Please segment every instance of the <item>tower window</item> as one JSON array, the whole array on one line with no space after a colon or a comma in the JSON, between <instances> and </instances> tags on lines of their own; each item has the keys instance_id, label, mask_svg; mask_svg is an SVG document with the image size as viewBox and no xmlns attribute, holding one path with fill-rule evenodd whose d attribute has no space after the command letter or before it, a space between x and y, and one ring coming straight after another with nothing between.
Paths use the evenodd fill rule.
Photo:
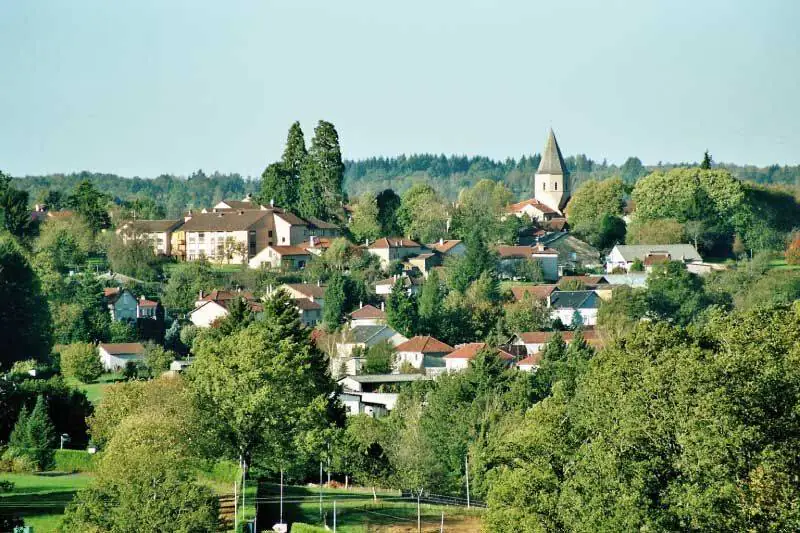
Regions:
<instances>
[{"instance_id":1,"label":"tower window","mask_svg":"<svg viewBox=\"0 0 800 533\"><path fill-rule=\"evenodd\" d=\"M546 191L546 182L543 182L543 189L541 190Z\"/></svg>"},{"instance_id":2,"label":"tower window","mask_svg":"<svg viewBox=\"0 0 800 533\"><path fill-rule=\"evenodd\" d=\"M556 182L554 182L554 190L557 191L558 189L558 183Z\"/></svg>"}]
</instances>

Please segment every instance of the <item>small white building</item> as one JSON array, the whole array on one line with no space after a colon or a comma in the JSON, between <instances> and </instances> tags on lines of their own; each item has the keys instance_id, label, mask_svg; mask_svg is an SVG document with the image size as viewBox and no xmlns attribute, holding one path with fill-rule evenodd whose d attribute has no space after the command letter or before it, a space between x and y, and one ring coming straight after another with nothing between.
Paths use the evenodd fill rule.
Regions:
<instances>
[{"instance_id":1,"label":"small white building","mask_svg":"<svg viewBox=\"0 0 800 533\"><path fill-rule=\"evenodd\" d=\"M264 265L274 268L281 268L292 271L304 269L311 259L311 253L305 249L295 246L272 245L265 248L248 261L249 268L260 268Z\"/></svg>"},{"instance_id":2,"label":"small white building","mask_svg":"<svg viewBox=\"0 0 800 533\"><path fill-rule=\"evenodd\" d=\"M469 367L470 361L474 360L479 352L487 348L487 344L482 342L476 342L457 345L454 351L444 357L447 372L452 372L465 370ZM495 349L499 357L504 361L510 364L514 359L512 355L505 351L500 349Z\"/></svg>"},{"instance_id":3,"label":"small white building","mask_svg":"<svg viewBox=\"0 0 800 533\"><path fill-rule=\"evenodd\" d=\"M396 355L394 364L395 370L400 371L405 362L417 369L439 368L442 369L446 368L444 357L453 351L452 347L441 341L430 336L416 336L403 343L396 346Z\"/></svg>"},{"instance_id":4,"label":"small white building","mask_svg":"<svg viewBox=\"0 0 800 533\"><path fill-rule=\"evenodd\" d=\"M689 244L648 244L644 245L616 245L609 253L606 259L606 271L611 274L616 268L628 272L635 261L640 261L646 267L658 263L662 263L666 261L679 261L684 263L703 262L702 258L693 245Z\"/></svg>"},{"instance_id":5,"label":"small white building","mask_svg":"<svg viewBox=\"0 0 800 533\"><path fill-rule=\"evenodd\" d=\"M412 277L402 274L404 275L396 275L376 282L374 286L376 295L385 297L391 294L392 289L399 279L408 294L418 294L424 281L419 277Z\"/></svg>"},{"instance_id":6,"label":"small white building","mask_svg":"<svg viewBox=\"0 0 800 533\"><path fill-rule=\"evenodd\" d=\"M381 303L381 309L371 305L363 305L358 309L350 313L350 327L368 325L382 325L386 324L386 316L383 303Z\"/></svg>"},{"instance_id":7,"label":"small white building","mask_svg":"<svg viewBox=\"0 0 800 533\"><path fill-rule=\"evenodd\" d=\"M401 237L383 237L371 243L367 242L364 247L371 254L377 256L380 260L382 268L385 268L394 261L398 261L410 256L418 255L424 252L424 248L418 243L412 240Z\"/></svg>"},{"instance_id":8,"label":"small white building","mask_svg":"<svg viewBox=\"0 0 800 533\"><path fill-rule=\"evenodd\" d=\"M100 343L98 346L98 352L105 371L112 372L123 370L127 362L143 362L145 354L144 346L140 343Z\"/></svg>"},{"instance_id":9,"label":"small white building","mask_svg":"<svg viewBox=\"0 0 800 533\"><path fill-rule=\"evenodd\" d=\"M577 312L580 317L582 326L594 326L597 322L597 316L601 299L594 290L564 291L559 290L553 292L548 299L548 306L551 310L551 317L553 320L558 319L566 326L572 326Z\"/></svg>"},{"instance_id":10,"label":"small white building","mask_svg":"<svg viewBox=\"0 0 800 533\"><path fill-rule=\"evenodd\" d=\"M516 363L517 369L521 371L532 372L538 369L541 363L542 354L538 352L527 356Z\"/></svg>"},{"instance_id":11,"label":"small white building","mask_svg":"<svg viewBox=\"0 0 800 533\"><path fill-rule=\"evenodd\" d=\"M559 274L559 270L558 266L559 262L559 254L558 250L548 248L541 244L533 245L531 255L532 259L538 261L542 269L544 279L548 281L554 281L558 280Z\"/></svg>"}]
</instances>

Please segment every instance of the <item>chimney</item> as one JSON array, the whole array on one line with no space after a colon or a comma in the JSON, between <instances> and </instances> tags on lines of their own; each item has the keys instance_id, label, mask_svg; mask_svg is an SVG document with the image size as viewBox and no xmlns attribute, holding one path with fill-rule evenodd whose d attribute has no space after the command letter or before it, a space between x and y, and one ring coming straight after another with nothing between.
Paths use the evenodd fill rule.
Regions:
<instances>
[{"instance_id":1,"label":"chimney","mask_svg":"<svg viewBox=\"0 0 800 533\"><path fill-rule=\"evenodd\" d=\"M444 239L442 238L439 239L439 244L440 246L444 244Z\"/></svg>"},{"instance_id":2,"label":"chimney","mask_svg":"<svg viewBox=\"0 0 800 533\"><path fill-rule=\"evenodd\" d=\"M381 301L380 307L381 311L384 311L385 309L385 302L383 301Z\"/></svg>"},{"instance_id":3,"label":"chimney","mask_svg":"<svg viewBox=\"0 0 800 533\"><path fill-rule=\"evenodd\" d=\"M363 308L363 301L360 301L359 304L359 309Z\"/></svg>"},{"instance_id":4,"label":"chimney","mask_svg":"<svg viewBox=\"0 0 800 533\"><path fill-rule=\"evenodd\" d=\"M368 238L366 239L365 240L365 246L367 246L368 247L370 243Z\"/></svg>"},{"instance_id":5,"label":"chimney","mask_svg":"<svg viewBox=\"0 0 800 533\"><path fill-rule=\"evenodd\" d=\"M198 296L198 300L202 300L204 296L204 291L201 289L199 292Z\"/></svg>"},{"instance_id":6,"label":"chimney","mask_svg":"<svg viewBox=\"0 0 800 533\"><path fill-rule=\"evenodd\" d=\"M321 280L318 279L317 282L317 286L320 287L321 287Z\"/></svg>"},{"instance_id":7,"label":"chimney","mask_svg":"<svg viewBox=\"0 0 800 533\"><path fill-rule=\"evenodd\" d=\"M274 199L270 199L270 206L271 208L274 207Z\"/></svg>"}]
</instances>

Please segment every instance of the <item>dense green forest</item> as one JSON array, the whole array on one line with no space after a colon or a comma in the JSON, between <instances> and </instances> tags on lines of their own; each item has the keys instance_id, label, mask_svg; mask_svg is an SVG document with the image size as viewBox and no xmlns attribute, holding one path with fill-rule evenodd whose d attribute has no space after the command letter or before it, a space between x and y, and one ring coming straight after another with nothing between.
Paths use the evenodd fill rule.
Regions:
<instances>
[{"instance_id":1,"label":"dense green forest","mask_svg":"<svg viewBox=\"0 0 800 533\"><path fill-rule=\"evenodd\" d=\"M455 201L460 190L486 178L496 181L502 180L517 198L532 197L532 178L540 159L539 154L500 161L481 156L450 156L427 154L415 154L389 158L381 157L345 162L344 184L347 194L353 198L365 192L375 192L389 188L401 193L416 183L429 183L445 198ZM50 189L66 193L73 190L84 179L90 179L99 190L120 202L147 197L166 207L166 216L177 217L184 209L208 206L224 198L235 198L257 192L261 185L259 178L245 178L238 174L206 173L199 170L186 177L164 174L153 179L136 177L126 178L112 174L85 172L39 176L16 177L12 182L15 188L27 191L31 202L43 201ZM619 176L628 184L654 170L666 171L677 167L696 166L698 163L661 163L646 167L637 157L631 157L622 165L609 164L606 160L597 162L581 154L565 158L574 187L589 179L601 179L612 176ZM795 186L800 182L800 165L759 167L721 163L714 167L728 169L739 179L764 184Z\"/></svg>"}]
</instances>

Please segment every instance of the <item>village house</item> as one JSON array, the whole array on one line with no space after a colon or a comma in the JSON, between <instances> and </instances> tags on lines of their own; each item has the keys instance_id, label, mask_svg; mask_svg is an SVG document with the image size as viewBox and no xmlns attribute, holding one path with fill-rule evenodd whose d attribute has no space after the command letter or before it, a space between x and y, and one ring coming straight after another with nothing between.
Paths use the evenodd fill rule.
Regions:
<instances>
[{"instance_id":1,"label":"village house","mask_svg":"<svg viewBox=\"0 0 800 533\"><path fill-rule=\"evenodd\" d=\"M560 216L559 212L552 209L534 198L530 198L508 206L507 211L508 215L513 215L519 218L526 217L533 221L542 222L551 220Z\"/></svg>"},{"instance_id":2,"label":"village house","mask_svg":"<svg viewBox=\"0 0 800 533\"><path fill-rule=\"evenodd\" d=\"M186 260L193 261L203 257L212 262L221 263L245 264L267 246L274 244L274 225L269 211L249 210L236 211L195 214L187 218L182 228L186 242Z\"/></svg>"},{"instance_id":3,"label":"village house","mask_svg":"<svg viewBox=\"0 0 800 533\"><path fill-rule=\"evenodd\" d=\"M363 353L370 348L382 342L387 342L394 347L408 340L408 339L388 326L381 324L377 325L362 325L354 326L343 331L337 336L333 346L332 371L334 375L346 374L355 375L360 373L364 362Z\"/></svg>"},{"instance_id":4,"label":"village house","mask_svg":"<svg viewBox=\"0 0 800 533\"><path fill-rule=\"evenodd\" d=\"M137 302L137 318L146 319L156 319L158 314L159 302L146 299L143 294Z\"/></svg>"},{"instance_id":5,"label":"village house","mask_svg":"<svg viewBox=\"0 0 800 533\"><path fill-rule=\"evenodd\" d=\"M450 372L466 370L469 367L470 361L474 360L478 353L487 348L488 344L481 342L476 342L457 345L453 351L444 357L446 371ZM499 358L509 364L514 360L513 356L509 353L503 350L495 348L497 354Z\"/></svg>"},{"instance_id":6,"label":"village house","mask_svg":"<svg viewBox=\"0 0 800 533\"><path fill-rule=\"evenodd\" d=\"M418 294L424 281L421 277L412 277L405 274L400 274L375 282L374 288L376 295L386 297L391 294L392 289L399 279L409 296Z\"/></svg>"},{"instance_id":7,"label":"village house","mask_svg":"<svg viewBox=\"0 0 800 533\"><path fill-rule=\"evenodd\" d=\"M416 336L395 347L395 357L394 366L396 371L402 371L404 366L409 365L415 369L426 370L430 369L434 371L438 370L442 371L446 368L444 357L453 351L452 347L430 336Z\"/></svg>"},{"instance_id":8,"label":"village house","mask_svg":"<svg viewBox=\"0 0 800 533\"><path fill-rule=\"evenodd\" d=\"M182 219L176 220L136 220L125 222L116 232L126 242L136 238L142 238L151 244L156 255L167 256L172 255L172 235L174 231L180 227L183 223Z\"/></svg>"},{"instance_id":9,"label":"village house","mask_svg":"<svg viewBox=\"0 0 800 533\"><path fill-rule=\"evenodd\" d=\"M311 254L305 249L298 246L294 246L272 245L267 247L249 260L248 266L251 268L260 268L265 265L272 268L280 268L287 271L303 270L311 259Z\"/></svg>"},{"instance_id":10,"label":"village house","mask_svg":"<svg viewBox=\"0 0 800 533\"><path fill-rule=\"evenodd\" d=\"M131 321L135 321L138 316L138 302L131 292L125 288L115 287L103 289L104 299L113 321L118 321L122 320Z\"/></svg>"},{"instance_id":11,"label":"village house","mask_svg":"<svg viewBox=\"0 0 800 533\"><path fill-rule=\"evenodd\" d=\"M362 414L366 414L373 417L379 417L387 415L395 406L401 389L414 382L431 378L421 374L380 374L376 375L349 375L339 379L338 383L342 390L338 396L344 407L348 416Z\"/></svg>"},{"instance_id":12,"label":"village house","mask_svg":"<svg viewBox=\"0 0 800 533\"><path fill-rule=\"evenodd\" d=\"M515 301L522 301L526 298L529 298L546 302L551 293L557 289L557 284L543 284L541 285L530 285L514 286L510 288L510 290Z\"/></svg>"},{"instance_id":13,"label":"village house","mask_svg":"<svg viewBox=\"0 0 800 533\"><path fill-rule=\"evenodd\" d=\"M466 246L461 240L455 239L450 240L440 239L438 242L426 245L430 249L436 252L444 258L451 257L458 257L463 256L466 252Z\"/></svg>"},{"instance_id":14,"label":"village house","mask_svg":"<svg viewBox=\"0 0 800 533\"><path fill-rule=\"evenodd\" d=\"M420 254L424 252L424 248L418 243L412 240L401 237L383 237L371 243L367 241L364 247L368 252L378 257L383 268L387 267L394 261L399 261L407 257Z\"/></svg>"},{"instance_id":15,"label":"village house","mask_svg":"<svg viewBox=\"0 0 800 533\"><path fill-rule=\"evenodd\" d=\"M131 362L139 363L144 361L145 351L144 346L140 343L137 342L133 343L100 343L98 346L98 351L104 370L108 372L113 372L125 369L126 363Z\"/></svg>"},{"instance_id":16,"label":"village house","mask_svg":"<svg viewBox=\"0 0 800 533\"><path fill-rule=\"evenodd\" d=\"M285 290L291 299L305 299L313 302L324 308L326 286L318 282L317 284L301 283L282 284L276 288L270 287L267 291L267 296L270 296L278 290Z\"/></svg>"},{"instance_id":17,"label":"village house","mask_svg":"<svg viewBox=\"0 0 800 533\"><path fill-rule=\"evenodd\" d=\"M319 256L329 248L333 239L326 237L317 237L311 234L307 240L297 245L300 248L315 256Z\"/></svg>"},{"instance_id":18,"label":"village house","mask_svg":"<svg viewBox=\"0 0 800 533\"><path fill-rule=\"evenodd\" d=\"M585 290L569 291L557 290L552 293L548 299L548 306L551 310L551 318L554 320L558 319L566 326L573 326L577 325L586 326L592 326L596 325L598 311L601 299L594 290ZM576 317L579 317L579 324L575 324Z\"/></svg>"},{"instance_id":19,"label":"village house","mask_svg":"<svg viewBox=\"0 0 800 533\"><path fill-rule=\"evenodd\" d=\"M263 305L255 299L251 293L244 291L225 291L215 290L206 295L201 291L195 304L195 308L189 312L188 317L191 322L196 326L203 328L210 327L215 321L228 316L231 303L237 299L244 301L250 311L257 315L263 312Z\"/></svg>"},{"instance_id":20,"label":"village house","mask_svg":"<svg viewBox=\"0 0 800 533\"><path fill-rule=\"evenodd\" d=\"M318 324L322 319L322 306L318 303L312 300L305 298L295 298L293 302L299 313L301 322L308 327L312 327Z\"/></svg>"},{"instance_id":21,"label":"village house","mask_svg":"<svg viewBox=\"0 0 800 533\"><path fill-rule=\"evenodd\" d=\"M382 301L380 309L371 305L364 305L362 304L360 308L350 313L350 319L349 323L351 327L366 325L381 325L386 324L386 315L384 309L385 304Z\"/></svg>"},{"instance_id":22,"label":"village house","mask_svg":"<svg viewBox=\"0 0 800 533\"><path fill-rule=\"evenodd\" d=\"M541 352L537 352L523 358L516 363L516 368L521 371L530 372L536 371L539 367L541 363L542 356Z\"/></svg>"},{"instance_id":23,"label":"village house","mask_svg":"<svg viewBox=\"0 0 800 533\"><path fill-rule=\"evenodd\" d=\"M543 278L548 281L556 281L559 277L559 253L557 250L547 247L542 244L537 244L532 247L531 258L539 262L542 269Z\"/></svg>"},{"instance_id":24,"label":"village house","mask_svg":"<svg viewBox=\"0 0 800 533\"><path fill-rule=\"evenodd\" d=\"M409 257L404 260L404 267L408 270L415 270L425 277L427 277L431 270L442 265L442 258L438 253L434 253L424 253L414 256Z\"/></svg>"},{"instance_id":25,"label":"village house","mask_svg":"<svg viewBox=\"0 0 800 533\"><path fill-rule=\"evenodd\" d=\"M684 263L703 262L702 258L693 245L689 244L654 244L650 245L616 245L609 253L606 259L606 273L629 272L635 261L639 260L646 269L650 269L653 265L670 261L679 261Z\"/></svg>"},{"instance_id":26,"label":"village house","mask_svg":"<svg viewBox=\"0 0 800 533\"><path fill-rule=\"evenodd\" d=\"M556 332L550 331L533 331L531 332L523 332L515 334L510 341L508 347L509 351L514 354L530 356L543 351L546 345L552 338ZM595 329L586 329L581 331L587 343L596 348L602 347L602 341ZM575 335L574 331L562 331L560 333L564 341L567 345L571 343Z\"/></svg>"}]
</instances>

